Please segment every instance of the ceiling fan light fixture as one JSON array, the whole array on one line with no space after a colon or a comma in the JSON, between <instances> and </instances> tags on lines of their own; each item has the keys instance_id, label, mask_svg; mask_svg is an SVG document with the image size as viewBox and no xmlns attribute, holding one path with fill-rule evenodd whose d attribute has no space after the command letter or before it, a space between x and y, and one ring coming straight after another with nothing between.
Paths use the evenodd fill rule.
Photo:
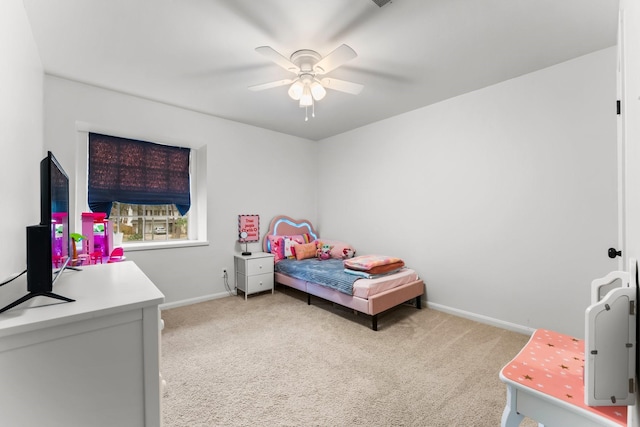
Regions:
<instances>
[{"instance_id":1,"label":"ceiling fan light fixture","mask_svg":"<svg viewBox=\"0 0 640 427\"><path fill-rule=\"evenodd\" d=\"M291 85L288 91L288 95L294 100L300 100L301 96L302 96L305 85L298 79Z\"/></svg>"},{"instance_id":2,"label":"ceiling fan light fixture","mask_svg":"<svg viewBox=\"0 0 640 427\"><path fill-rule=\"evenodd\" d=\"M310 90L314 100L318 101L322 100L325 96L326 95L326 91L322 84L316 80L315 80L311 83L310 88Z\"/></svg>"},{"instance_id":3,"label":"ceiling fan light fixture","mask_svg":"<svg viewBox=\"0 0 640 427\"><path fill-rule=\"evenodd\" d=\"M284 69L295 74L295 77L249 87L250 90L255 91L289 85L288 96L292 99L298 101L301 108L305 108L305 121L308 121L308 110L311 106L311 117L315 117L315 103L323 99L326 95L326 90L330 89L358 95L362 89L362 85L355 83L328 78L324 75L341 66L345 63L357 57L356 52L346 44L342 44L327 55L323 57L315 51L308 49L297 50L288 58L279 53L269 46L261 46L254 49L259 53L265 56Z\"/></svg>"},{"instance_id":4,"label":"ceiling fan light fixture","mask_svg":"<svg viewBox=\"0 0 640 427\"><path fill-rule=\"evenodd\" d=\"M313 104L313 100L312 93L308 85L305 85L302 94L300 98L300 107L305 107L312 106Z\"/></svg>"}]
</instances>

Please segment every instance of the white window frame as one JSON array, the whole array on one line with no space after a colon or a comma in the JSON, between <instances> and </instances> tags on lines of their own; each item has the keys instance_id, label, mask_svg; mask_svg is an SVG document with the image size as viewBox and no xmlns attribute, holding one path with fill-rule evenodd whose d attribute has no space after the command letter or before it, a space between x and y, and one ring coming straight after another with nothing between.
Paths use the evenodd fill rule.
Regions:
<instances>
[{"instance_id":1,"label":"white window frame","mask_svg":"<svg viewBox=\"0 0 640 427\"><path fill-rule=\"evenodd\" d=\"M206 220L207 216L206 167L207 145L198 148L190 147L190 178L191 206L187 215L189 223L188 234L188 240L164 241L123 242L123 248L128 251L136 251L199 246L208 245ZM82 230L81 212L90 212L88 204L88 136L90 132L130 139L149 141L166 145L187 147L184 143L169 141L165 138L148 135L130 135L83 122L76 122L76 144L75 187L74 220L75 230Z\"/></svg>"}]
</instances>

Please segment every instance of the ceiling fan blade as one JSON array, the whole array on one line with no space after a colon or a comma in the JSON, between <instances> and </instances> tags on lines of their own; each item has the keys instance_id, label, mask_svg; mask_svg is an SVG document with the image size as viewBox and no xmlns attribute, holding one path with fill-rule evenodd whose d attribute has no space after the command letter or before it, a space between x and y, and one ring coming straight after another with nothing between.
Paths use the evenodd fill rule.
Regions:
<instances>
[{"instance_id":1,"label":"ceiling fan blade","mask_svg":"<svg viewBox=\"0 0 640 427\"><path fill-rule=\"evenodd\" d=\"M345 44L343 44L337 48L318 62L314 67L314 71L318 74L324 74L329 72L349 61L357 57L356 52L352 48Z\"/></svg>"},{"instance_id":2,"label":"ceiling fan blade","mask_svg":"<svg viewBox=\"0 0 640 427\"><path fill-rule=\"evenodd\" d=\"M299 72L299 68L288 59L279 53L269 46L259 46L255 50L286 70L296 74Z\"/></svg>"},{"instance_id":3,"label":"ceiling fan blade","mask_svg":"<svg viewBox=\"0 0 640 427\"><path fill-rule=\"evenodd\" d=\"M259 91L263 90L282 86L287 85L292 83L297 79L283 79L285 80L281 80L262 84L252 86L248 87L249 90L254 91Z\"/></svg>"},{"instance_id":4,"label":"ceiling fan blade","mask_svg":"<svg viewBox=\"0 0 640 427\"><path fill-rule=\"evenodd\" d=\"M324 78L319 82L326 88L335 90L356 95L360 93L363 89L365 87L361 84L336 79L332 78Z\"/></svg>"}]
</instances>

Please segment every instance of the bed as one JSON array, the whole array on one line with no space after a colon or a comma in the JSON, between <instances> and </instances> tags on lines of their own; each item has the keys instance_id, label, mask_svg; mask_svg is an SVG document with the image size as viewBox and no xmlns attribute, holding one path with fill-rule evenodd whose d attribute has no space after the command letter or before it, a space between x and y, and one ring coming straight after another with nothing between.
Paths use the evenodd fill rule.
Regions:
<instances>
[{"instance_id":1,"label":"bed","mask_svg":"<svg viewBox=\"0 0 640 427\"><path fill-rule=\"evenodd\" d=\"M268 231L263 240L263 251L276 254L276 261L274 277L275 283L304 292L307 296L307 302L310 306L312 295L371 317L371 329L378 331L378 317L386 311L397 306L415 300L416 309L421 309L421 298L424 293L424 284L415 271L405 267L382 274L360 275L349 274L342 264L344 260L353 257L355 250L347 244L334 240L322 240L309 220L297 220L281 214L272 220ZM316 256L299 259L303 247L310 249L312 242L316 247L318 241L325 242L330 249L331 256L326 259ZM286 247L294 235L298 241L298 257L286 256L278 259L278 245L283 245L283 241L287 242ZM313 277L301 276L289 271L287 267L297 268L305 262L314 266ZM352 276L352 288L348 284L345 275ZM342 270L341 274L334 270ZM364 258L358 255L357 259Z\"/></svg>"}]
</instances>

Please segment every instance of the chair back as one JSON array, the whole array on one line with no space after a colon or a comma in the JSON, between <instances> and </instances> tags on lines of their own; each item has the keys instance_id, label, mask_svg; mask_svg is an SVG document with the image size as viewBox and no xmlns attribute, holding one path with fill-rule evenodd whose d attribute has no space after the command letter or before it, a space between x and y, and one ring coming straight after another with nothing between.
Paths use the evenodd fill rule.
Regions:
<instances>
[{"instance_id":1,"label":"chair back","mask_svg":"<svg viewBox=\"0 0 640 427\"><path fill-rule=\"evenodd\" d=\"M124 252L122 247L115 247L111 253L107 262L110 263L121 261L123 260L124 256Z\"/></svg>"},{"instance_id":2,"label":"chair back","mask_svg":"<svg viewBox=\"0 0 640 427\"><path fill-rule=\"evenodd\" d=\"M122 257L124 253L124 252L122 247L115 247L111 253L110 257Z\"/></svg>"}]
</instances>

